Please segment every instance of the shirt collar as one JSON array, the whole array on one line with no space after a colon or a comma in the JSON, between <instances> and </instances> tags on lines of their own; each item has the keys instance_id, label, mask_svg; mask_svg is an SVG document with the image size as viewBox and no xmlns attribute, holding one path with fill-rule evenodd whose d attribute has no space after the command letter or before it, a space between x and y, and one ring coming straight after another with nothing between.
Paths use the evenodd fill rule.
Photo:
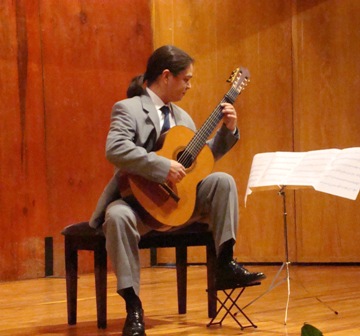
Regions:
<instances>
[{"instance_id":1,"label":"shirt collar","mask_svg":"<svg viewBox=\"0 0 360 336\"><path fill-rule=\"evenodd\" d=\"M160 110L162 106L166 105L158 95L153 92L150 88L146 88L147 92L149 95L155 106L157 110ZM169 104L168 106L170 107Z\"/></svg>"}]
</instances>

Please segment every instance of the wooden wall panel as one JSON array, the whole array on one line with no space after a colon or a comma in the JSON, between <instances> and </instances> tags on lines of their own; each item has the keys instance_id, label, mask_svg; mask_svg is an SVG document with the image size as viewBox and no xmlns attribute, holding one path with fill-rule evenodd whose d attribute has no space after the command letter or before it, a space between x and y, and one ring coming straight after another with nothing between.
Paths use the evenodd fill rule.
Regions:
<instances>
[{"instance_id":1,"label":"wooden wall panel","mask_svg":"<svg viewBox=\"0 0 360 336\"><path fill-rule=\"evenodd\" d=\"M53 236L58 236L58 248L62 247L62 239L57 233L64 224L88 219L95 206L99 196L112 173L113 168L105 159L105 141L108 130L112 105L118 100L125 98L128 84L132 77L142 71L147 58L152 49L149 8L146 1L125 1L120 4L116 1L82 2L67 1L60 4L54 1L43 3L41 14L42 20L45 88L47 165L53 168L48 170L49 201L49 218ZM57 266L61 269L63 261L61 257Z\"/></svg>"},{"instance_id":2,"label":"wooden wall panel","mask_svg":"<svg viewBox=\"0 0 360 336\"><path fill-rule=\"evenodd\" d=\"M236 254L241 261L284 261L284 249L282 199L276 191L258 192L249 197L246 208L243 199L252 159L256 153L275 151L305 151L322 148L359 146L360 119L358 115L359 97L356 90L359 79L359 24L357 18L359 11L359 2L355 0L263 1L173 1L152 0L154 40L155 47L169 43L177 45L186 50L197 59L192 89L181 103L193 116L199 126L227 89L222 81L232 68L240 64L249 68L252 76L250 85L236 104L238 112L242 139L229 154L217 163L216 169L228 172L235 177L239 190L239 202L241 215ZM356 242L359 237L356 228L359 217L358 207L359 203L312 191L287 191L287 219L289 231L290 260L302 262L332 262L359 261L360 248Z\"/></svg>"},{"instance_id":3,"label":"wooden wall panel","mask_svg":"<svg viewBox=\"0 0 360 336\"><path fill-rule=\"evenodd\" d=\"M358 1L344 0L346 1L323 1L312 7L312 1L297 1L297 15L294 21L295 50L294 113L295 151L305 151L318 149L360 147L360 118L359 113L360 97L358 90L360 79L360 65L358 59L360 48L360 24L358 18L360 5ZM302 191L297 193L296 201L297 213L298 261L343 262L358 262L360 258L359 231L357 227L360 220L360 200L353 201L313 191Z\"/></svg>"},{"instance_id":4,"label":"wooden wall panel","mask_svg":"<svg viewBox=\"0 0 360 336\"><path fill-rule=\"evenodd\" d=\"M129 81L136 74L142 72L152 48L149 2L144 0L104 1L19 1L1 1L0 8L1 27L0 32L1 46L0 51L1 107L0 140L1 170L0 205L2 212L0 243L0 280L36 277L44 275L44 237L54 237L54 268L57 275L64 273L63 238L60 234L61 229L72 222L86 220L90 217L99 196L113 171L112 166L105 160L105 140L109 125L111 108L116 101L125 97ZM83 271L92 268L92 260L84 254Z\"/></svg>"},{"instance_id":5,"label":"wooden wall panel","mask_svg":"<svg viewBox=\"0 0 360 336\"><path fill-rule=\"evenodd\" d=\"M192 114L199 127L229 88L225 81L233 69L241 64L251 71L251 83L236 103L242 140L216 166L216 170L226 171L235 177L238 186L241 221L236 252L239 260L251 262L284 261L282 200L274 190L251 195L245 208L244 196L252 159L256 153L280 150L305 151L322 148L359 146L360 119L358 115L359 97L356 90L359 79L359 24L356 16L360 9L358 0L286 0L260 1L173 0L73 1L39 0L30 2L5 0L0 3L0 98L0 205L2 213L0 244L0 280L16 279L42 276L44 265L44 237L54 237L55 274L63 274L63 240L59 232L65 224L88 218L112 170L104 155L105 138L108 130L111 107L116 100L124 98L127 85L132 76L144 71L147 59L153 48L165 44L174 44L188 51L196 60L193 87L180 104ZM352 201L308 190L287 193L291 260L306 262L333 262L358 261L360 253L357 230L359 201ZM204 253L196 251L191 255L192 261L204 261ZM167 263L172 257L167 251L159 260ZM84 270L90 269L92 261L85 256Z\"/></svg>"},{"instance_id":6,"label":"wooden wall panel","mask_svg":"<svg viewBox=\"0 0 360 336\"><path fill-rule=\"evenodd\" d=\"M0 94L1 99L0 124L0 205L1 209L0 262L0 280L43 276L44 272L44 237L48 223L47 208L46 172L44 138L44 119L40 35L38 17L38 3L25 1L3 1L0 6L1 37L0 46L0 81L1 85Z\"/></svg>"},{"instance_id":7,"label":"wooden wall panel","mask_svg":"<svg viewBox=\"0 0 360 336\"><path fill-rule=\"evenodd\" d=\"M242 66L249 68L251 75L251 81L249 86L238 99L236 106L239 113L239 123L241 134L241 141L228 154L217 163L216 170L223 170L233 175L236 179L239 191L239 201L241 216L236 254L242 261L277 261L283 258L283 238L281 208L281 201L276 192L253 195L249 198L247 207L244 206L244 198L252 157L259 152L278 150L292 150L292 123L291 78L292 74L291 43L291 22L292 10L291 3L287 1L175 1L157 1L153 0L153 13L154 47L166 44L174 44L189 52L196 60L192 88L180 104L192 115L199 127L229 88L225 81L235 67ZM169 257L165 254L164 261Z\"/></svg>"}]
</instances>

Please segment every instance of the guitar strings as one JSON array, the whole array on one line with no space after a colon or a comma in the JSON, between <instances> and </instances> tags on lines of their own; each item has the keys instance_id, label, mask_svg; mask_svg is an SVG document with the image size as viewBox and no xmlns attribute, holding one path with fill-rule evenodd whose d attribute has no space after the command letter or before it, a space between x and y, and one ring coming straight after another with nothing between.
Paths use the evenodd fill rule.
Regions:
<instances>
[{"instance_id":1,"label":"guitar strings","mask_svg":"<svg viewBox=\"0 0 360 336\"><path fill-rule=\"evenodd\" d=\"M203 147L208 137L221 119L222 117L222 108L220 104L226 101L234 102L238 93L232 87L227 94L209 117L203 126L196 135L192 139L180 158L182 164L189 167L200 151Z\"/></svg>"},{"instance_id":2,"label":"guitar strings","mask_svg":"<svg viewBox=\"0 0 360 336\"><path fill-rule=\"evenodd\" d=\"M202 128L199 129L199 130L192 139L180 157L179 162L185 166L183 167L189 167L191 165L203 146L207 138L207 134L212 133L208 132L214 128L209 126L210 122L211 123L216 126L217 123L216 120L220 120L218 116L221 110L219 105L214 111L210 118L206 121Z\"/></svg>"},{"instance_id":3,"label":"guitar strings","mask_svg":"<svg viewBox=\"0 0 360 336\"><path fill-rule=\"evenodd\" d=\"M197 156L205 144L207 139L220 121L222 117L222 109L221 104L228 101L233 103L241 92L243 86L240 86L239 92L232 86L231 88L221 101L214 111L205 122L204 124L194 136L190 142L180 156L178 162L180 162L185 168L190 167L194 160Z\"/></svg>"}]
</instances>

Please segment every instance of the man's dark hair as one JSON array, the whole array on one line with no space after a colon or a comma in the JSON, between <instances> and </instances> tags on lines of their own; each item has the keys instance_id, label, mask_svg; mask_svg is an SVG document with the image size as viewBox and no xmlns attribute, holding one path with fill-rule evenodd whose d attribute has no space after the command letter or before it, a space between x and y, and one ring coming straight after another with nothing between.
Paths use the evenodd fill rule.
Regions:
<instances>
[{"instance_id":1,"label":"man's dark hair","mask_svg":"<svg viewBox=\"0 0 360 336\"><path fill-rule=\"evenodd\" d=\"M176 76L182 71L186 69L190 64L194 63L194 59L182 50L174 46L170 45L165 45L155 50L148 60L147 67L145 74L133 78L129 86L127 91L127 95L129 98L135 96L141 95L144 91L143 85L145 81L148 86L155 82L158 76L161 75L164 70L167 69L175 76Z\"/></svg>"}]
</instances>

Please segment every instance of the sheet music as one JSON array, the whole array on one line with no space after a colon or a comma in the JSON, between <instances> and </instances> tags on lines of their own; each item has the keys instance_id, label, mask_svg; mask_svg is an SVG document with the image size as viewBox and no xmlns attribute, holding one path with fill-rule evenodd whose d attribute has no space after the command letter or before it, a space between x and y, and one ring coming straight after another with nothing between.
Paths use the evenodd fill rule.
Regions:
<instances>
[{"instance_id":1,"label":"sheet music","mask_svg":"<svg viewBox=\"0 0 360 336\"><path fill-rule=\"evenodd\" d=\"M314 186L315 190L354 200L356 199L360 189L360 148L355 147L341 150L331 163L331 169L326 170L320 180Z\"/></svg>"},{"instance_id":2,"label":"sheet music","mask_svg":"<svg viewBox=\"0 0 360 336\"><path fill-rule=\"evenodd\" d=\"M313 187L315 190L354 200L356 199L360 189L360 147L354 147L345 149L332 149L318 150L306 152L273 152L256 154L253 160L247 188L245 198L245 205L248 196L255 190L274 189L282 186L299 187Z\"/></svg>"},{"instance_id":3,"label":"sheet music","mask_svg":"<svg viewBox=\"0 0 360 336\"><path fill-rule=\"evenodd\" d=\"M304 154L303 152L275 152L264 173L259 179L256 184L263 187L270 186L279 185L284 185L286 178L295 168L298 164L302 158Z\"/></svg>"},{"instance_id":4,"label":"sheet music","mask_svg":"<svg viewBox=\"0 0 360 336\"><path fill-rule=\"evenodd\" d=\"M336 154L337 154L342 150L338 149L328 149L324 150L317 150L313 151L305 152L301 160L290 174L284 180L284 185L289 186L314 186L315 183L318 182L324 172L328 169Z\"/></svg>"},{"instance_id":5,"label":"sheet music","mask_svg":"<svg viewBox=\"0 0 360 336\"><path fill-rule=\"evenodd\" d=\"M257 182L265 171L271 161L273 157L274 153L268 152L270 153L266 153L256 154L253 159L252 166L249 177L248 182L246 195L251 194L251 187L257 186Z\"/></svg>"},{"instance_id":6,"label":"sheet music","mask_svg":"<svg viewBox=\"0 0 360 336\"><path fill-rule=\"evenodd\" d=\"M303 153L287 152L270 152L266 153L259 153L254 156L252 164L246 192L244 201L246 206L247 196L251 194L254 189L268 190L270 189L279 188L283 183L282 179L290 173L294 168L303 155Z\"/></svg>"}]
</instances>

